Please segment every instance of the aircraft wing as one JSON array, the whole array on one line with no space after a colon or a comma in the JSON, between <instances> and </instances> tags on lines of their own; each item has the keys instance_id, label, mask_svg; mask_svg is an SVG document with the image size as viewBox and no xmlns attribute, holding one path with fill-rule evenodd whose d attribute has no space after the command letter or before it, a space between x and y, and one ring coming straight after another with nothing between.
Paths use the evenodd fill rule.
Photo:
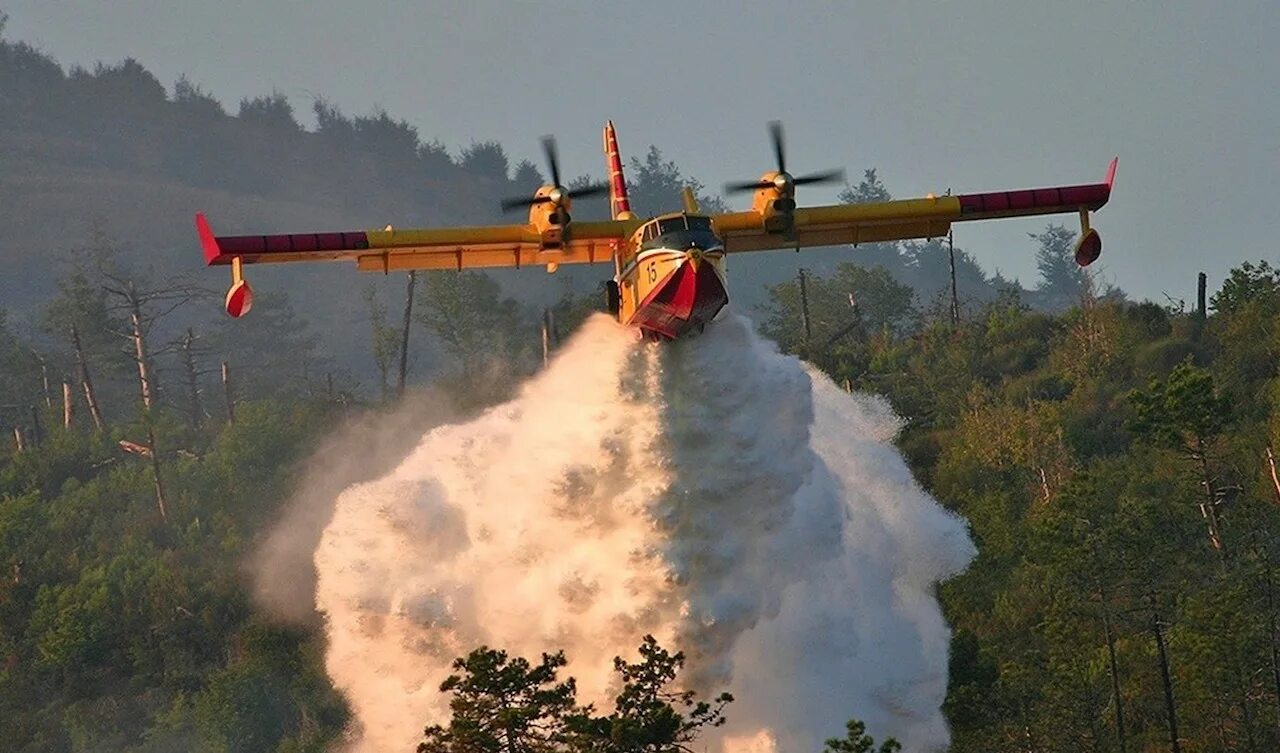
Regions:
<instances>
[{"instance_id":1,"label":"aircraft wing","mask_svg":"<svg viewBox=\"0 0 1280 753\"><path fill-rule=\"evenodd\" d=\"M728 253L773 249L852 244L945 236L953 222L1052 214L1094 211L1106 204L1110 196L1117 162L1113 160L1103 183L1033 189L941 196L871 203L794 208L790 224L786 214L757 210L713 215L712 220L717 232L723 239Z\"/></svg>"},{"instance_id":2,"label":"aircraft wing","mask_svg":"<svg viewBox=\"0 0 1280 753\"><path fill-rule=\"evenodd\" d=\"M424 269L460 269L487 267L506 267L611 262L616 247L638 223L625 221L573 222L569 241L549 247L535 225L520 224L430 229L395 229L264 235L215 236L203 214L196 214L196 225L207 265L220 265L291 262L353 260L361 271L390 271Z\"/></svg>"}]
</instances>

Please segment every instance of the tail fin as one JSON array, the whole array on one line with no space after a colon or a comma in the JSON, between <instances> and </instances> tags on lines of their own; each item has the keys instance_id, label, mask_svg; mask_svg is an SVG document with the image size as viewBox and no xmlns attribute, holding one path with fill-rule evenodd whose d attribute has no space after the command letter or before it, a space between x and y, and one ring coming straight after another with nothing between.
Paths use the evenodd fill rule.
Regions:
<instances>
[{"instance_id":1,"label":"tail fin","mask_svg":"<svg viewBox=\"0 0 1280 753\"><path fill-rule=\"evenodd\" d=\"M610 206L613 219L629 219L634 216L631 212L626 182L623 170L614 127L612 121L608 121L604 128L604 150L606 155L609 174L610 194Z\"/></svg>"}]
</instances>

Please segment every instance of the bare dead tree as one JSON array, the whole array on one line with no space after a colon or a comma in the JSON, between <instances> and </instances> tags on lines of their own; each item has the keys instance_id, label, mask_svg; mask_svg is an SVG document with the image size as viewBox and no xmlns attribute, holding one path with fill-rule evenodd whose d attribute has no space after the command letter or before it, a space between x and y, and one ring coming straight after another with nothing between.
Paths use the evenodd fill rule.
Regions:
<instances>
[{"instance_id":1,"label":"bare dead tree","mask_svg":"<svg viewBox=\"0 0 1280 753\"><path fill-rule=\"evenodd\" d=\"M112 309L123 311L128 317L128 331L116 333L131 342L131 353L137 367L143 418L146 426L149 453L158 510L162 519L167 521L167 506L161 456L156 434L153 412L156 403L157 385L151 359L156 353L167 351L173 346L164 346L153 353L148 344L148 337L155 323L184 304L209 295L208 291L178 278L160 287L140 289L133 280L105 271L100 273L103 280L102 288L116 299Z\"/></svg>"},{"instance_id":2,"label":"bare dead tree","mask_svg":"<svg viewBox=\"0 0 1280 753\"><path fill-rule=\"evenodd\" d=\"M44 357L37 351L32 348L32 352L39 364L41 370L43 393L47 409L53 407L47 363Z\"/></svg>"},{"instance_id":3,"label":"bare dead tree","mask_svg":"<svg viewBox=\"0 0 1280 753\"><path fill-rule=\"evenodd\" d=\"M100 432L106 428L99 405L79 332L75 324L71 324L69 330L70 336L87 405L96 430Z\"/></svg>"},{"instance_id":4,"label":"bare dead tree","mask_svg":"<svg viewBox=\"0 0 1280 753\"><path fill-rule=\"evenodd\" d=\"M801 268L798 272L798 277L799 289L801 300L801 311L805 342L806 349L809 346L812 335L811 322L809 308L807 281L807 269Z\"/></svg>"},{"instance_id":5,"label":"bare dead tree","mask_svg":"<svg viewBox=\"0 0 1280 753\"><path fill-rule=\"evenodd\" d=\"M228 425L233 425L235 421L234 403L229 365L225 360L221 364L221 379L223 387L227 420Z\"/></svg>"},{"instance_id":6,"label":"bare dead tree","mask_svg":"<svg viewBox=\"0 0 1280 753\"><path fill-rule=\"evenodd\" d=\"M397 383L397 397L402 397L406 387L407 370L412 308L416 281L416 270L411 270L408 274L408 278L403 316L398 378Z\"/></svg>"},{"instance_id":7,"label":"bare dead tree","mask_svg":"<svg viewBox=\"0 0 1280 753\"><path fill-rule=\"evenodd\" d=\"M1277 474L1277 470L1275 456L1271 446L1266 447L1266 457L1268 464L1270 475L1278 502L1280 502L1280 475Z\"/></svg>"},{"instance_id":8,"label":"bare dead tree","mask_svg":"<svg viewBox=\"0 0 1280 753\"><path fill-rule=\"evenodd\" d=\"M1177 719L1176 708L1166 645L1163 633L1163 625L1158 614L1153 611L1151 619L1151 628L1156 644L1164 696L1169 735L1169 745L1170 753L1181 753L1180 739L1177 727Z\"/></svg>"},{"instance_id":9,"label":"bare dead tree","mask_svg":"<svg viewBox=\"0 0 1280 753\"><path fill-rule=\"evenodd\" d=\"M44 439L44 430L40 416L40 413L37 405L33 404L30 407L30 412L32 432L32 444L37 445L42 444Z\"/></svg>"},{"instance_id":10,"label":"bare dead tree","mask_svg":"<svg viewBox=\"0 0 1280 753\"><path fill-rule=\"evenodd\" d=\"M62 383L63 399L63 414L64 428L68 429L73 425L74 411L74 404L73 391L71 385L65 381Z\"/></svg>"},{"instance_id":11,"label":"bare dead tree","mask_svg":"<svg viewBox=\"0 0 1280 753\"><path fill-rule=\"evenodd\" d=\"M203 410L200 402L198 372L195 361L194 345L195 337L192 329L188 328L181 342L182 365L188 396L188 405L193 429L200 429L203 423Z\"/></svg>"}]
</instances>

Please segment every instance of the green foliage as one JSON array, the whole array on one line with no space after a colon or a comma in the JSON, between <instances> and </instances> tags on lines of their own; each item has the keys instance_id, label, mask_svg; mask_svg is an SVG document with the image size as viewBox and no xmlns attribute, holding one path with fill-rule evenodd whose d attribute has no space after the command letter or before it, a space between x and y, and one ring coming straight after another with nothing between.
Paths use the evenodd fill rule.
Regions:
<instances>
[{"instance_id":1,"label":"green foliage","mask_svg":"<svg viewBox=\"0 0 1280 753\"><path fill-rule=\"evenodd\" d=\"M388 323L387 307L377 298L376 288L372 286L365 289L364 297L368 310L371 328L370 345L380 378L380 394L385 398L389 388L389 377L394 366L398 361L402 337L400 330Z\"/></svg>"},{"instance_id":2,"label":"green foliage","mask_svg":"<svg viewBox=\"0 0 1280 753\"><path fill-rule=\"evenodd\" d=\"M463 151L459 160L459 165L465 170L477 176L496 181L507 181L510 165L504 149L499 143L491 141L484 142L474 142Z\"/></svg>"},{"instance_id":3,"label":"green foliage","mask_svg":"<svg viewBox=\"0 0 1280 753\"><path fill-rule=\"evenodd\" d=\"M891 199L890 193L883 183L877 176L875 168L870 168L864 171L864 178L855 186L846 185L837 198L842 202L850 204L872 203L887 201Z\"/></svg>"},{"instance_id":4,"label":"green foliage","mask_svg":"<svg viewBox=\"0 0 1280 753\"><path fill-rule=\"evenodd\" d=\"M1076 233L1060 225L1051 224L1039 234L1028 235L1040 244L1036 254L1036 264L1041 279L1039 285L1040 290L1062 300L1065 305L1073 303L1087 290L1089 282L1088 273L1074 262L1074 246Z\"/></svg>"},{"instance_id":5,"label":"green foliage","mask_svg":"<svg viewBox=\"0 0 1280 753\"><path fill-rule=\"evenodd\" d=\"M254 401L241 404L236 425L193 432L161 406L152 417L162 447L183 447L185 455L164 454L171 512L167 524L157 520L148 461L119 452L117 438L138 438L142 422L126 417L107 434L87 433L82 424L68 429L46 412L44 437L23 453L0 453L0 737L18 751L109 750L162 753L174 749L218 751L323 750L344 728L348 712L322 672L320 636L312 631L280 629L257 622L237 571L255 534L275 514L275 501L286 497L292 463L331 423L332 407L323 403ZM32 346L11 335L9 345L29 354Z\"/></svg>"},{"instance_id":6,"label":"green foliage","mask_svg":"<svg viewBox=\"0 0 1280 753\"><path fill-rule=\"evenodd\" d=\"M642 218L669 212L681 211L682 203L682 192L686 186L693 190L703 212L727 211L719 197L703 195L704 186L695 179L682 176L674 161L664 161L662 153L657 147L651 145L643 161L635 157L631 157L627 170L628 192L633 212Z\"/></svg>"},{"instance_id":7,"label":"green foliage","mask_svg":"<svg viewBox=\"0 0 1280 753\"><path fill-rule=\"evenodd\" d=\"M523 658L510 658L505 651L482 647L453 662L456 672L443 682L440 691L452 694L450 723L426 727L419 753L497 753L501 751L623 753L686 753L704 729L724 724L724 709L734 698L725 692L710 702L698 700L695 692L671 690L685 661L682 653L670 654L648 635L640 646L641 661L632 665L619 656L613 661L620 687L612 713L598 716L593 706L577 706L574 678L560 681L557 673L568 663L563 653L544 654L536 667Z\"/></svg>"},{"instance_id":8,"label":"green foliage","mask_svg":"<svg viewBox=\"0 0 1280 753\"><path fill-rule=\"evenodd\" d=\"M1251 306L1258 306L1272 314L1280 312L1280 270L1273 269L1268 262L1264 260L1255 264L1246 261L1239 267L1232 270L1219 291L1210 298L1210 306L1218 314L1232 316Z\"/></svg>"},{"instance_id":9,"label":"green foliage","mask_svg":"<svg viewBox=\"0 0 1280 753\"><path fill-rule=\"evenodd\" d=\"M1133 432L1162 446L1179 449L1192 454L1204 452L1224 429L1230 420L1230 401L1216 392L1212 374L1186 360L1173 369L1165 380L1152 379L1146 388L1132 391L1129 398L1135 409L1135 416L1129 425Z\"/></svg>"},{"instance_id":10,"label":"green foliage","mask_svg":"<svg viewBox=\"0 0 1280 753\"><path fill-rule=\"evenodd\" d=\"M556 674L567 662L562 652L552 655L544 654L537 667L520 657L512 658L504 651L481 647L454 662L453 669L460 674L450 675L441 685L440 692L452 694L450 705L452 716L448 726L434 725L424 730L425 740L417 748L423 753L483 753L503 751L525 751L540 753L557 750L566 738L565 717L574 707L575 684L573 679L558 683Z\"/></svg>"},{"instance_id":11,"label":"green foliage","mask_svg":"<svg viewBox=\"0 0 1280 753\"><path fill-rule=\"evenodd\" d=\"M856 719L850 719L846 724L847 733L845 739L833 738L826 740L822 753L895 753L901 750L901 745L892 738L886 739L880 746L876 748L873 738L866 734L865 724Z\"/></svg>"},{"instance_id":12,"label":"green foliage","mask_svg":"<svg viewBox=\"0 0 1280 753\"><path fill-rule=\"evenodd\" d=\"M278 91L274 91L269 95L241 99L237 116L243 122L284 133L298 133L302 130L296 120L293 108L284 95Z\"/></svg>"},{"instance_id":13,"label":"green foliage","mask_svg":"<svg viewBox=\"0 0 1280 753\"><path fill-rule=\"evenodd\" d=\"M464 404L472 406L488 404L507 394L514 385L513 374L530 373L536 363L537 329L517 302L503 296L496 282L489 276L476 272L439 271L420 274L419 303L415 308L417 318L439 342L451 366L445 384Z\"/></svg>"},{"instance_id":14,"label":"green foliage","mask_svg":"<svg viewBox=\"0 0 1280 753\"><path fill-rule=\"evenodd\" d=\"M866 268L847 263L838 265L832 277L808 277L806 284L810 335L806 335L804 324L805 311L799 281L781 283L771 288L772 305L767 319L760 327L763 334L787 349L802 353L824 366L840 363L846 369L864 372L870 367L870 355L865 345L869 337L891 338L909 328L918 318L911 289L897 282L881 267Z\"/></svg>"},{"instance_id":15,"label":"green foliage","mask_svg":"<svg viewBox=\"0 0 1280 753\"><path fill-rule=\"evenodd\" d=\"M589 710L581 711L570 725L579 735L579 749L625 753L674 753L688 750L704 729L721 726L725 721L724 708L734 700L731 694L722 693L709 702L697 700L696 692L668 690L676 681L685 659L683 653L672 654L663 649L652 636L645 636L639 650L642 661L632 665L620 657L615 657L614 666L622 689L616 697L613 714L594 718Z\"/></svg>"},{"instance_id":16,"label":"green foliage","mask_svg":"<svg viewBox=\"0 0 1280 753\"><path fill-rule=\"evenodd\" d=\"M921 482L943 503L969 520L980 555L968 571L939 589L954 634L946 706L955 753L1118 750L1117 705L1124 720L1123 743L1127 751L1167 749L1167 713L1152 623L1158 620L1165 640L1184 751L1272 750L1279 744L1280 690L1274 681L1272 647L1280 637L1280 597L1272 555L1280 541L1280 512L1266 454L1280 440L1276 369L1280 313L1275 307L1275 274L1261 264L1234 271L1206 323L1183 311L1077 295L1058 317L1036 313L1011 295L969 310L956 327L934 318L893 331L851 333L849 340L804 350L796 335L795 285L773 290L774 333L787 350L803 354L838 382L883 393L909 421L899 443ZM814 323L840 306L811 294ZM835 278L813 277L809 289L820 291ZM861 729L845 745L864 745ZM1068 238L1050 235L1061 251Z\"/></svg>"}]
</instances>

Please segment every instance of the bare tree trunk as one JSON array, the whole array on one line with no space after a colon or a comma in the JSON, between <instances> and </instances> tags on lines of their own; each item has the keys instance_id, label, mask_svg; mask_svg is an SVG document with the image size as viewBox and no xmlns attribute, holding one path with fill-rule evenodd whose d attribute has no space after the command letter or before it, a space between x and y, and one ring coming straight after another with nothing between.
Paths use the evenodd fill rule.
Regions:
<instances>
[{"instance_id":1,"label":"bare tree trunk","mask_svg":"<svg viewBox=\"0 0 1280 753\"><path fill-rule=\"evenodd\" d=\"M233 425L235 421L234 406L229 366L224 360L221 364L221 378L224 389L225 404L228 424Z\"/></svg>"},{"instance_id":2,"label":"bare tree trunk","mask_svg":"<svg viewBox=\"0 0 1280 753\"><path fill-rule=\"evenodd\" d=\"M543 368L545 369L549 363L550 347L550 338L545 312L541 325L541 340Z\"/></svg>"},{"instance_id":3,"label":"bare tree trunk","mask_svg":"<svg viewBox=\"0 0 1280 753\"><path fill-rule=\"evenodd\" d=\"M409 271L403 319L399 368L397 386L397 396L402 397L406 387L408 355L410 338L411 317L416 279L416 271Z\"/></svg>"},{"instance_id":4,"label":"bare tree trunk","mask_svg":"<svg viewBox=\"0 0 1280 753\"><path fill-rule=\"evenodd\" d=\"M799 288L801 299L801 311L805 342L806 349L810 342L812 334L811 329L811 322L808 302L807 283L807 274L805 269L801 268L798 273Z\"/></svg>"},{"instance_id":5,"label":"bare tree trunk","mask_svg":"<svg viewBox=\"0 0 1280 753\"><path fill-rule=\"evenodd\" d=\"M144 329L141 310L141 302L136 292L133 282L129 281L127 289L130 312L130 321L134 343L135 357L139 374L140 393L143 404L144 412L149 415L152 409L154 389L152 377L149 368Z\"/></svg>"},{"instance_id":6,"label":"bare tree trunk","mask_svg":"<svg viewBox=\"0 0 1280 753\"><path fill-rule=\"evenodd\" d=\"M1099 581L1099 589L1105 638L1107 643L1109 667L1117 744L1119 753L1126 753L1126 736L1115 646L1115 638L1110 619L1109 608L1105 589Z\"/></svg>"},{"instance_id":7,"label":"bare tree trunk","mask_svg":"<svg viewBox=\"0 0 1280 753\"><path fill-rule=\"evenodd\" d=\"M44 433L39 411L38 406L34 404L30 406L30 412L32 424L32 444L36 446L42 444L44 437Z\"/></svg>"},{"instance_id":8,"label":"bare tree trunk","mask_svg":"<svg viewBox=\"0 0 1280 753\"><path fill-rule=\"evenodd\" d=\"M1277 475L1275 456L1270 445L1266 449L1266 454L1271 478L1278 502L1280 502L1280 476Z\"/></svg>"},{"instance_id":9,"label":"bare tree trunk","mask_svg":"<svg viewBox=\"0 0 1280 753\"><path fill-rule=\"evenodd\" d=\"M1163 635L1158 613L1152 612L1152 629L1156 642L1161 673L1169 732L1170 753L1181 753L1180 743L1177 729L1176 708L1169 664Z\"/></svg>"},{"instance_id":10,"label":"bare tree trunk","mask_svg":"<svg viewBox=\"0 0 1280 753\"><path fill-rule=\"evenodd\" d=\"M542 320L542 338L543 360L544 368L548 365L551 351L558 346L558 334L555 323L554 314L550 308L544 308Z\"/></svg>"},{"instance_id":11,"label":"bare tree trunk","mask_svg":"<svg viewBox=\"0 0 1280 753\"><path fill-rule=\"evenodd\" d=\"M24 436L20 427L15 425L13 428L13 432L15 443L16 453L25 453L26 447Z\"/></svg>"},{"instance_id":12,"label":"bare tree trunk","mask_svg":"<svg viewBox=\"0 0 1280 753\"><path fill-rule=\"evenodd\" d=\"M1271 669L1277 707L1276 723L1278 732L1280 732L1280 644L1278 640L1280 633L1277 622L1274 581L1269 549L1265 560L1270 650Z\"/></svg>"},{"instance_id":13,"label":"bare tree trunk","mask_svg":"<svg viewBox=\"0 0 1280 753\"><path fill-rule=\"evenodd\" d=\"M33 350L32 352L38 360L40 364L44 397L47 408L52 408L52 400L47 363L43 356L39 353Z\"/></svg>"},{"instance_id":14,"label":"bare tree trunk","mask_svg":"<svg viewBox=\"0 0 1280 753\"><path fill-rule=\"evenodd\" d=\"M73 425L74 411L73 391L70 384L64 381L62 384L63 392L63 412L64 428L68 429Z\"/></svg>"},{"instance_id":15,"label":"bare tree trunk","mask_svg":"<svg viewBox=\"0 0 1280 753\"><path fill-rule=\"evenodd\" d=\"M147 416L148 444L150 453L154 485L158 509L162 520L167 522L167 506L160 459L156 436L150 415Z\"/></svg>"},{"instance_id":16,"label":"bare tree trunk","mask_svg":"<svg viewBox=\"0 0 1280 753\"><path fill-rule=\"evenodd\" d=\"M1241 682L1240 691L1241 695L1240 700L1243 727L1245 731L1247 750L1251 753L1257 753L1257 741L1254 726L1254 714L1249 699L1248 677L1242 674L1238 676Z\"/></svg>"},{"instance_id":17,"label":"bare tree trunk","mask_svg":"<svg viewBox=\"0 0 1280 753\"><path fill-rule=\"evenodd\" d=\"M100 432L104 430L105 425L92 381L86 358L83 350L78 330L74 324L70 326L70 334L85 395L88 408L96 430Z\"/></svg>"},{"instance_id":18,"label":"bare tree trunk","mask_svg":"<svg viewBox=\"0 0 1280 753\"><path fill-rule=\"evenodd\" d=\"M1199 461L1202 478L1201 482L1205 493L1205 500L1201 505L1201 512L1206 521L1211 545L1222 556L1222 541L1217 516L1212 479L1209 471L1206 448L1202 439L1197 439L1198 447L1196 455Z\"/></svg>"},{"instance_id":19,"label":"bare tree trunk","mask_svg":"<svg viewBox=\"0 0 1280 753\"><path fill-rule=\"evenodd\" d=\"M154 390L153 377L149 368L145 330L141 308L141 300L137 293L133 282L129 281L126 288L135 358L138 370L140 394L143 406L143 417L147 424L147 433L157 505L162 520L167 522L167 508L160 455L153 419Z\"/></svg>"},{"instance_id":20,"label":"bare tree trunk","mask_svg":"<svg viewBox=\"0 0 1280 753\"><path fill-rule=\"evenodd\" d=\"M947 239L949 257L950 279L950 314L952 329L958 327L959 319L958 293L957 288L955 258L953 240L953 232L949 228Z\"/></svg>"},{"instance_id":21,"label":"bare tree trunk","mask_svg":"<svg viewBox=\"0 0 1280 753\"><path fill-rule=\"evenodd\" d=\"M188 393L189 405L193 428L200 429L203 423L203 410L200 402L199 393L198 375L192 349L194 338L193 332L189 327L182 341L183 364Z\"/></svg>"}]
</instances>

